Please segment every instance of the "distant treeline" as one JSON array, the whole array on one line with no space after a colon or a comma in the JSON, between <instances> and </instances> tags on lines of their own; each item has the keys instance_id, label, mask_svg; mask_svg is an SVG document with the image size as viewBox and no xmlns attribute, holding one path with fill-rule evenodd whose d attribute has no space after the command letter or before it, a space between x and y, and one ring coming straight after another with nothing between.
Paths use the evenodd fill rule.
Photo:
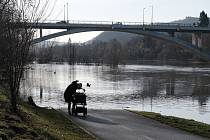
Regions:
<instances>
[{"instance_id":1,"label":"distant treeline","mask_svg":"<svg viewBox=\"0 0 210 140\"><path fill-rule=\"evenodd\" d=\"M93 42L90 44L75 44L71 43L63 45L57 45L49 44L44 47L34 47L37 49L32 53L31 57L41 63L48 63L54 61L58 62L58 61L62 62L77 63L104 63L114 65L122 64L126 64L130 62L134 62L138 60L162 60L160 61L176 60L180 61L187 60L201 60L195 56L197 55L191 53L186 50L181 48L174 44L169 43L165 41L154 39L150 37L144 37L140 36L134 38L127 42L122 44L115 39L108 42ZM203 45L206 50L210 50L210 36L204 33L203 38ZM191 34L176 34L177 37L189 42L191 42Z\"/></svg>"}]
</instances>

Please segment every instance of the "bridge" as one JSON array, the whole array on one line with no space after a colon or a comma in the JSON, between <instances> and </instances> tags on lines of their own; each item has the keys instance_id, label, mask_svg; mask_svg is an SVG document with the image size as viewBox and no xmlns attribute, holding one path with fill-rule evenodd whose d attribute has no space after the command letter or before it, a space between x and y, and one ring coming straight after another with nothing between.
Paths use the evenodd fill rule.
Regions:
<instances>
[{"instance_id":1,"label":"bridge","mask_svg":"<svg viewBox=\"0 0 210 140\"><path fill-rule=\"evenodd\" d=\"M191 24L166 23L156 23L150 24L135 22L120 22L98 21L68 21L70 22L62 21L53 21L55 22L35 23L30 23L27 25L35 29L39 29L40 31L40 37L33 40L33 44L35 44L46 40L65 35L84 32L95 31L112 31L123 32L132 33L140 35L148 36L159 39L163 40L176 44L182 48L186 49L191 52L197 55L206 60L210 60L210 52L207 51L202 45L202 34L205 33L210 33L210 27L199 27L195 25ZM183 33L191 33L192 35L192 43L177 38L174 34L178 32ZM45 29L65 29L65 31L63 31L56 33L51 34L44 36L42 34L42 30Z\"/></svg>"}]
</instances>

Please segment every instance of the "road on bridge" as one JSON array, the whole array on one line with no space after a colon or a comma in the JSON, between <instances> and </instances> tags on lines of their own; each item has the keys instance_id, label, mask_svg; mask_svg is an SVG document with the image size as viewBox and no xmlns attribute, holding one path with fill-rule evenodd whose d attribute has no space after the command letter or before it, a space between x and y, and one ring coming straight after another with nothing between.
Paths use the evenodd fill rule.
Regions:
<instances>
[{"instance_id":1,"label":"road on bridge","mask_svg":"<svg viewBox=\"0 0 210 140\"><path fill-rule=\"evenodd\" d=\"M85 119L84 117L69 116L69 118L78 124L83 128L90 132L100 139L107 140L206 140L208 139L198 136L194 135L190 133L174 128L168 126L160 123L156 121L140 116L125 110L88 110L88 115ZM62 110L68 117L67 109L62 109Z\"/></svg>"}]
</instances>

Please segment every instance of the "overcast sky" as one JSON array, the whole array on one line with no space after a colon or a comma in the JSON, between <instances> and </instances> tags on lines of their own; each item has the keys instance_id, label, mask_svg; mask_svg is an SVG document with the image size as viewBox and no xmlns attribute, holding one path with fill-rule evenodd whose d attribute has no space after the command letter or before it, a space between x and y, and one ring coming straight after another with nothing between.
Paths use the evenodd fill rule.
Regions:
<instances>
[{"instance_id":1,"label":"overcast sky","mask_svg":"<svg viewBox=\"0 0 210 140\"><path fill-rule=\"evenodd\" d=\"M187 16L198 17L200 12L203 10L210 15L210 0L55 0L55 5L48 19L49 20L64 20L64 4L67 8L67 2L68 4L68 10L69 8L68 14L70 20L79 20L114 21L119 21L142 22L143 18L143 8L147 8L144 10L145 14L145 22L151 22L152 12L152 6L154 7L153 12L153 22L169 22L174 20L183 19ZM66 41L70 36L73 42L82 42L86 41L90 39L98 34L98 32L89 33L77 34L65 37L58 38L58 40L62 41ZM51 7L53 7L53 2L50 0ZM49 34L52 31L48 31ZM68 11L66 10L65 14Z\"/></svg>"}]
</instances>

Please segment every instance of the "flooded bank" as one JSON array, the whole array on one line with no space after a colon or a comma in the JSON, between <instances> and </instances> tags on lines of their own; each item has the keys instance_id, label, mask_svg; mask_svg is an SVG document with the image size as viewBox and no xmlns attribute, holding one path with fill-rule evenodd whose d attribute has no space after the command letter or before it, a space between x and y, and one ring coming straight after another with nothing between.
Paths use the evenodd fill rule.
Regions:
<instances>
[{"instance_id":1,"label":"flooded bank","mask_svg":"<svg viewBox=\"0 0 210 140\"><path fill-rule=\"evenodd\" d=\"M64 102L63 93L66 87L74 80L78 80L83 84L83 88L86 89L88 108L99 109L121 109L128 108L133 110L158 112L158 113L192 119L210 124L209 115L210 117L210 68L206 67L198 67L170 66L166 65L162 66L154 65L122 65L114 68L104 65L100 66L94 65L79 65L57 64L32 64L30 70L26 71L21 86L21 95L24 99L31 95L36 103L41 106L57 108L68 107ZM91 84L91 87L86 87L87 82Z\"/></svg>"}]
</instances>

